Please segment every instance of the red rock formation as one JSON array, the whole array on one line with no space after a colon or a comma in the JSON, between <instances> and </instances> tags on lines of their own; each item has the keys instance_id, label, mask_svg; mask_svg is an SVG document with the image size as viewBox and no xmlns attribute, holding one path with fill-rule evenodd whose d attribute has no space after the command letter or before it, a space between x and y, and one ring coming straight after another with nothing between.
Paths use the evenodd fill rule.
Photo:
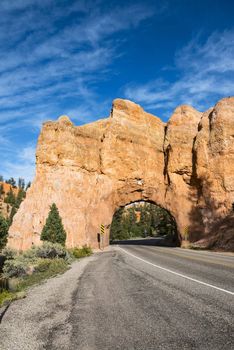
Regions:
<instances>
[{"instance_id":1,"label":"red rock formation","mask_svg":"<svg viewBox=\"0 0 234 350\"><path fill-rule=\"evenodd\" d=\"M0 182L0 186L2 186L3 192L3 193L0 197L0 213L6 218L8 218L10 214L12 208L11 205L8 204L4 202L5 199L9 191L12 190L15 196L17 196L19 190L17 187L13 187L13 186L9 184L4 182Z\"/></svg>"},{"instance_id":2,"label":"red rock formation","mask_svg":"<svg viewBox=\"0 0 234 350\"><path fill-rule=\"evenodd\" d=\"M87 244L97 248L97 233L102 222L106 227L105 244L108 244L108 230L115 210L119 207L138 200L146 200L151 201L169 210L177 222L178 232L182 234L189 227L190 238L195 241L208 233L213 224L230 212L234 198L234 178L232 174L234 167L234 98L222 99L214 108L203 114L188 106L178 107L167 124L163 123L159 118L147 113L139 106L130 101L118 99L114 101L110 117L84 126L74 126L67 116L60 117L58 121L45 123L39 138L36 156L37 162L36 177L10 228L9 246L19 249L28 249L32 244L39 244L41 231L47 217L50 205L55 202L59 209L67 234L67 246L72 247Z\"/></svg>"}]
</instances>

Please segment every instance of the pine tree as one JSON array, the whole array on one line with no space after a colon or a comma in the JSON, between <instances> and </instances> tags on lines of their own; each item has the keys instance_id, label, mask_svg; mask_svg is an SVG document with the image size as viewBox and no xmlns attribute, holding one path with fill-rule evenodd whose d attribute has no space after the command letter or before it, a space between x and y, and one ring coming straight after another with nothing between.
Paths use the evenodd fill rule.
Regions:
<instances>
[{"instance_id":1,"label":"pine tree","mask_svg":"<svg viewBox=\"0 0 234 350\"><path fill-rule=\"evenodd\" d=\"M16 208L20 208L19 207L21 203L24 199L26 195L26 193L23 189L23 188L20 187L16 198L15 203Z\"/></svg>"},{"instance_id":2,"label":"pine tree","mask_svg":"<svg viewBox=\"0 0 234 350\"><path fill-rule=\"evenodd\" d=\"M25 186L25 182L23 178L19 178L18 181L18 188L24 190Z\"/></svg>"},{"instance_id":3,"label":"pine tree","mask_svg":"<svg viewBox=\"0 0 234 350\"><path fill-rule=\"evenodd\" d=\"M0 214L0 250L4 248L7 242L8 228L8 224L6 219Z\"/></svg>"},{"instance_id":4,"label":"pine tree","mask_svg":"<svg viewBox=\"0 0 234 350\"><path fill-rule=\"evenodd\" d=\"M13 206L15 205L16 199L14 194L12 190L12 188L10 188L10 190L7 194L5 199L4 202L9 204Z\"/></svg>"},{"instance_id":5,"label":"pine tree","mask_svg":"<svg viewBox=\"0 0 234 350\"><path fill-rule=\"evenodd\" d=\"M31 182L29 181L26 186L25 191L27 191L31 186Z\"/></svg>"},{"instance_id":6,"label":"pine tree","mask_svg":"<svg viewBox=\"0 0 234 350\"><path fill-rule=\"evenodd\" d=\"M6 183L11 185L11 186L15 188L16 186L16 182L14 178L12 177L8 180L6 180Z\"/></svg>"},{"instance_id":7,"label":"pine tree","mask_svg":"<svg viewBox=\"0 0 234 350\"><path fill-rule=\"evenodd\" d=\"M4 189L3 184L0 184L0 199L4 194Z\"/></svg>"},{"instance_id":8,"label":"pine tree","mask_svg":"<svg viewBox=\"0 0 234 350\"><path fill-rule=\"evenodd\" d=\"M13 218L17 211L17 210L14 205L11 209L11 210L8 221L9 222L9 226L12 224Z\"/></svg>"},{"instance_id":9,"label":"pine tree","mask_svg":"<svg viewBox=\"0 0 234 350\"><path fill-rule=\"evenodd\" d=\"M113 218L110 231L110 239L112 240L116 240L123 239L123 233L122 218L124 209L122 208L121 208L117 210L114 215Z\"/></svg>"},{"instance_id":10,"label":"pine tree","mask_svg":"<svg viewBox=\"0 0 234 350\"><path fill-rule=\"evenodd\" d=\"M41 235L41 240L45 241L49 241L53 243L59 243L63 245L65 245L66 237L66 231L65 231L63 226L61 217L60 217L58 209L55 203L53 203L50 208L50 212L49 213L44 227L43 228Z\"/></svg>"}]
</instances>

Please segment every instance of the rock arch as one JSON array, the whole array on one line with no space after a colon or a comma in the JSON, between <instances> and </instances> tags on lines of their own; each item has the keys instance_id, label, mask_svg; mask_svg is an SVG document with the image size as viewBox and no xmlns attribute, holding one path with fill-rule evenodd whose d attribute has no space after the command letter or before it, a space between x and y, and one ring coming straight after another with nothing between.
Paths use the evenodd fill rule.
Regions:
<instances>
[{"instance_id":1,"label":"rock arch","mask_svg":"<svg viewBox=\"0 0 234 350\"><path fill-rule=\"evenodd\" d=\"M209 233L212 224L227 214L231 210L234 199L234 141L234 97L221 100L213 109L202 114L189 106L181 106L177 108L168 123L164 123L158 118L146 112L138 105L130 101L118 99L114 101L109 118L104 119L82 126L74 126L67 116L62 116L55 122L45 122L39 138L36 155L36 176L25 200L16 215L10 229L8 245L17 249L27 249L33 244L40 244L40 233L45 222L51 203L55 202L59 209L67 234L67 245L71 247L87 244L97 248L97 233L101 223L108 226L117 207L138 200L149 200L165 208L174 216L180 235L188 226L191 239L196 240Z\"/></svg>"}]
</instances>

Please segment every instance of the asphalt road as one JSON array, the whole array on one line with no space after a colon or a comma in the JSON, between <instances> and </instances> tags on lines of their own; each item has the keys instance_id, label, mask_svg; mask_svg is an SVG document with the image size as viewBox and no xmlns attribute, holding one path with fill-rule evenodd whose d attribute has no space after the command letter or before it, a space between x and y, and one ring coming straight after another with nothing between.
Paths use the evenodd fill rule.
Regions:
<instances>
[{"instance_id":1,"label":"asphalt road","mask_svg":"<svg viewBox=\"0 0 234 350\"><path fill-rule=\"evenodd\" d=\"M181 349L221 350L234 349L234 256L218 253L190 251L174 248L152 246L143 241L140 245L135 243L113 246L106 251L77 263L67 273L33 289L27 298L13 303L4 316L0 328L0 350L50 349L85 350L143 349L148 350L164 349L172 350Z\"/></svg>"}]
</instances>

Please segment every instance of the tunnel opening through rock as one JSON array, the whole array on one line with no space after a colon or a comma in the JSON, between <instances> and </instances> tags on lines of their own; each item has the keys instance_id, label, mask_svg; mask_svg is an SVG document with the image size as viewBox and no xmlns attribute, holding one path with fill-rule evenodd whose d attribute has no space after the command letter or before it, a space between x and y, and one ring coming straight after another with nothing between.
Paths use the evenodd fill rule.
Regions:
<instances>
[{"instance_id":1,"label":"tunnel opening through rock","mask_svg":"<svg viewBox=\"0 0 234 350\"><path fill-rule=\"evenodd\" d=\"M114 213L110 228L110 243L114 244L115 242L122 243L126 242L139 243L142 239L142 243L146 242L150 245L179 246L180 242L179 236L175 219L169 211L154 203L149 201L136 201L120 207Z\"/></svg>"},{"instance_id":2,"label":"tunnel opening through rock","mask_svg":"<svg viewBox=\"0 0 234 350\"><path fill-rule=\"evenodd\" d=\"M114 212L117 208L136 201L150 200L168 210L175 218L178 232L176 236L178 242L180 236L183 243L196 243L195 247L209 247L210 241L217 240L213 225L218 225L217 230L220 241L224 241L225 232L220 222L230 214L234 200L233 159L234 145L232 141L234 132L233 125L234 97L221 99L214 107L203 113L197 111L190 106L184 105L177 107L167 124L159 118L146 112L138 105L128 100L114 99L109 117L89 124L76 126L66 117L44 123L38 142L36 154L36 175L24 201L17 212L9 229L8 246L17 250L26 250L32 246L41 244L40 235L45 224L51 203L56 203L67 234L66 246L70 248L88 245L95 249L99 247L97 237L101 225L105 225L105 231L102 237L103 248L109 244L109 230ZM228 229L232 230L232 223L228 220Z\"/></svg>"}]
</instances>

